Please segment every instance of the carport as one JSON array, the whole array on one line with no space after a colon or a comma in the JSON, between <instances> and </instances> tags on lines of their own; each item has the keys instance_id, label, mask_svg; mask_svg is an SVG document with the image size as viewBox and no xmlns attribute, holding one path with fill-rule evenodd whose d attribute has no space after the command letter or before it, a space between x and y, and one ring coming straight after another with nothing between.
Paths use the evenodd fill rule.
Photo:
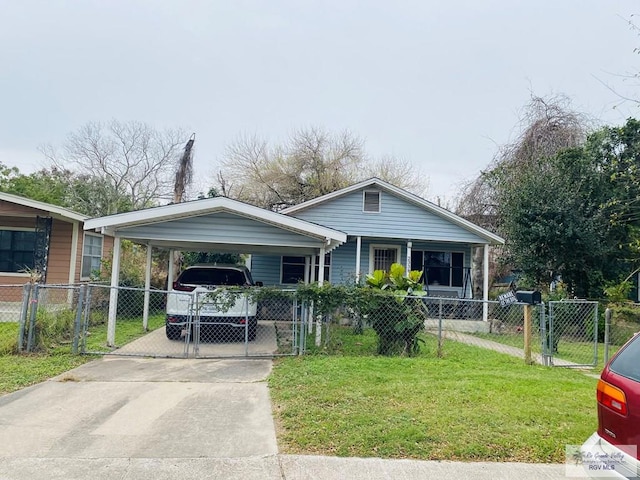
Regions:
<instances>
[{"instance_id":1,"label":"carport","mask_svg":"<svg viewBox=\"0 0 640 480\"><path fill-rule=\"evenodd\" d=\"M125 239L147 246L145 277L144 318L145 327L149 312L149 294L151 277L152 249L157 248L170 251L208 251L251 254L262 253L303 256L314 259L317 254L320 260L318 283L324 282L324 255L348 240L345 233L223 197L211 198L157 207L86 220L83 228L88 231L95 231L114 237L107 340L108 346L114 346L120 265L121 241ZM174 278L172 255L169 255L169 281Z\"/></svg>"}]
</instances>

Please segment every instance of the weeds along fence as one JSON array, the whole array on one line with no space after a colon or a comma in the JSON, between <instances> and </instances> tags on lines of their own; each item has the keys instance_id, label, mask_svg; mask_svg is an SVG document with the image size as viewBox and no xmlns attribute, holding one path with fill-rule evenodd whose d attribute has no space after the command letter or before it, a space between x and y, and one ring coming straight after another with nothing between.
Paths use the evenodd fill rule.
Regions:
<instances>
[{"instance_id":1,"label":"weeds along fence","mask_svg":"<svg viewBox=\"0 0 640 480\"><path fill-rule=\"evenodd\" d=\"M190 292L172 292L121 287L117 289L118 302L114 322L108 321L113 288L103 285L48 285L0 286L0 332L11 332L0 337L16 339L0 344L0 353L52 351L170 357L232 357L294 355L310 352L336 353L350 341L361 351L384 355L446 354L455 341L525 358L529 346L531 362L550 366L599 367L640 328L640 306L626 306L611 310L607 316L596 302L570 300L530 306L531 331L530 342L525 341L525 305L520 303L505 305L493 301L386 294L365 289L307 289L287 290L263 288L253 290L240 313L247 321L238 318L212 322L203 317L205 300ZM168 294L177 295L189 305L187 314L182 316L166 330Z\"/></svg>"},{"instance_id":2,"label":"weeds along fence","mask_svg":"<svg viewBox=\"0 0 640 480\"><path fill-rule=\"evenodd\" d=\"M324 324L326 335L316 335L316 339L324 338L324 342L315 344L328 352L337 348L336 343L345 343L345 335L366 335L368 329L374 331L378 336L377 353L388 354L394 350L402 354L417 353L424 345L436 355L446 354L448 342L463 343L493 350L528 360L533 363L551 366L578 367L595 367L602 364L606 349L603 343L605 326L600 317L597 302L571 300L531 306L522 303L502 304L494 301L484 302L480 300L424 297L409 297L400 302L388 302L379 304L374 310L357 312L340 308L328 315ZM530 308L530 329L525 325L525 311ZM624 343L623 339L629 339L628 335L621 335L617 341ZM385 335L393 339L390 347Z\"/></svg>"}]
</instances>

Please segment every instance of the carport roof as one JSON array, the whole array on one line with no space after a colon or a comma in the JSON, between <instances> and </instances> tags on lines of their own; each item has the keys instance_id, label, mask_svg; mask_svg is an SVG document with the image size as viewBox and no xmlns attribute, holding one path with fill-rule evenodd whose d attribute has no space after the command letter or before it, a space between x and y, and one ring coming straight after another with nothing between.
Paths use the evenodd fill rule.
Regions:
<instances>
[{"instance_id":1,"label":"carport roof","mask_svg":"<svg viewBox=\"0 0 640 480\"><path fill-rule=\"evenodd\" d=\"M310 253L323 245L329 251L345 242L347 238L345 233L319 225L243 203L226 197L215 197L134 211L86 220L83 229L98 231L103 234L132 239L137 242L179 250L217 250L224 251L235 250L244 253L253 253L278 250L302 253ZM285 234L278 236L280 244L275 245L272 239L263 238L259 232L237 236L230 240L228 236L224 238L225 228L224 219L230 216L240 219L248 219L250 225L272 227ZM192 225L197 229L196 217L206 217L207 228L202 230L207 234L195 240L184 222L191 219L187 225ZM152 226L154 234L142 239L140 232L149 232ZM219 218L220 224L211 224ZM177 223L182 228L175 228ZM315 248L310 248L311 241Z\"/></svg>"}]
</instances>

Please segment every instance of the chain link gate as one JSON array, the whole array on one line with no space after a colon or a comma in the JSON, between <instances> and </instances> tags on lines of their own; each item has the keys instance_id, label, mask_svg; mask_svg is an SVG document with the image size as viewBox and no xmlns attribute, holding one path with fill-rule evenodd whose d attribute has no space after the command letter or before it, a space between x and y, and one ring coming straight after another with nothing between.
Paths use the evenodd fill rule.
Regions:
<instances>
[{"instance_id":1,"label":"chain link gate","mask_svg":"<svg viewBox=\"0 0 640 480\"><path fill-rule=\"evenodd\" d=\"M543 356L545 365L569 367L595 367L598 362L598 302L582 300L549 301L547 310L541 304L540 315L540 330Z\"/></svg>"},{"instance_id":2,"label":"chain link gate","mask_svg":"<svg viewBox=\"0 0 640 480\"><path fill-rule=\"evenodd\" d=\"M109 303L111 287L103 285L86 285L83 290L79 308L82 312L79 333L79 350L83 353L176 358L225 358L270 357L284 355L295 355L303 353L302 310L294 299L284 298L258 301L252 305L248 296L240 295L239 300L221 309L208 298L210 292L202 291L186 292L153 290L119 287L116 317L113 327L115 342L109 346ZM144 298L149 296L149 308L145 317Z\"/></svg>"}]
</instances>

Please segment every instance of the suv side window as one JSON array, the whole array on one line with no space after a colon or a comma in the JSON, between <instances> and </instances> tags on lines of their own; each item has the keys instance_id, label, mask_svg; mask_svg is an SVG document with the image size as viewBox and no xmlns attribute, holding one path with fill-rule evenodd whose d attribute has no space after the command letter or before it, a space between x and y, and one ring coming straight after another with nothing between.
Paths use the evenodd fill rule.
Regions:
<instances>
[{"instance_id":1,"label":"suv side window","mask_svg":"<svg viewBox=\"0 0 640 480\"><path fill-rule=\"evenodd\" d=\"M178 281L183 284L210 286L242 286L248 283L243 271L229 268L191 268L184 271Z\"/></svg>"},{"instance_id":2,"label":"suv side window","mask_svg":"<svg viewBox=\"0 0 640 480\"><path fill-rule=\"evenodd\" d=\"M637 334L631 343L626 346L611 363L609 367L611 371L640 383L640 334Z\"/></svg>"}]
</instances>

